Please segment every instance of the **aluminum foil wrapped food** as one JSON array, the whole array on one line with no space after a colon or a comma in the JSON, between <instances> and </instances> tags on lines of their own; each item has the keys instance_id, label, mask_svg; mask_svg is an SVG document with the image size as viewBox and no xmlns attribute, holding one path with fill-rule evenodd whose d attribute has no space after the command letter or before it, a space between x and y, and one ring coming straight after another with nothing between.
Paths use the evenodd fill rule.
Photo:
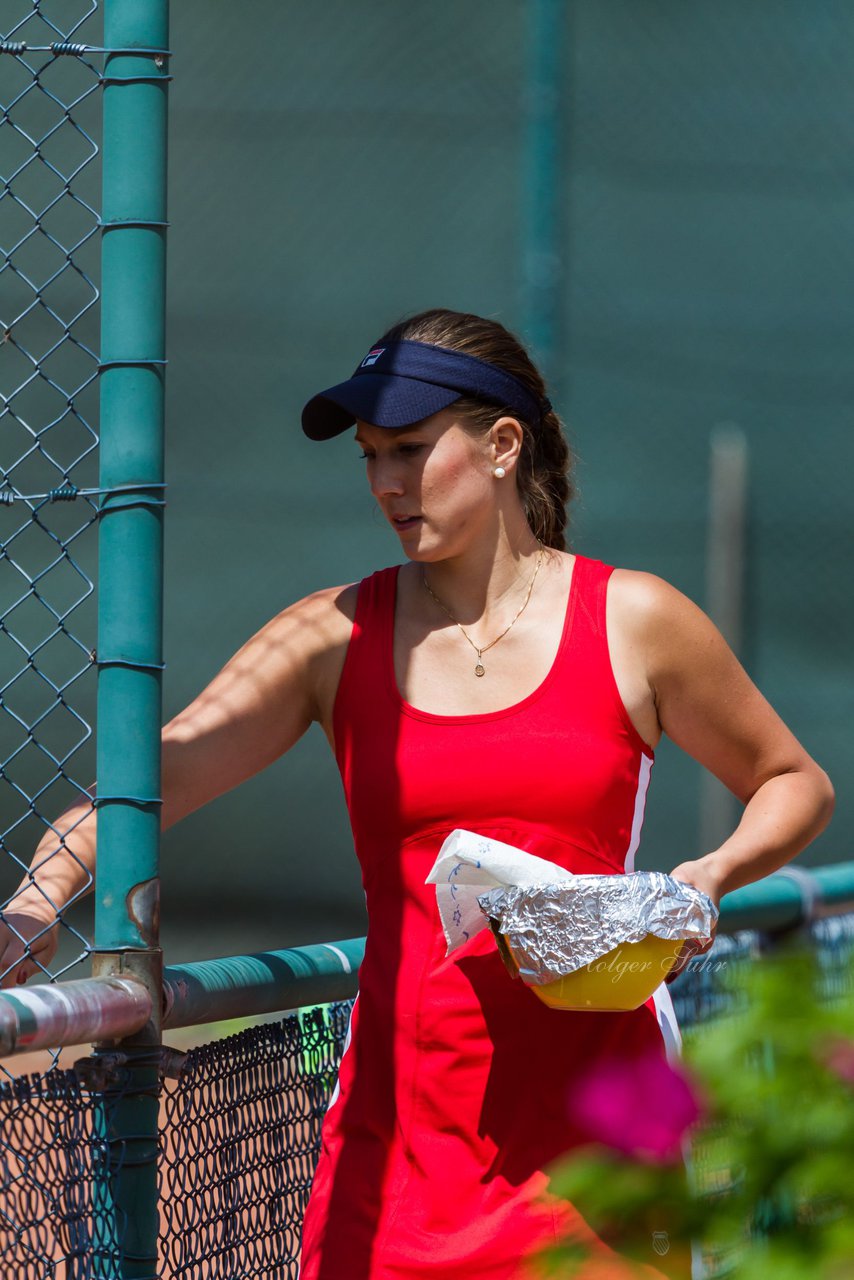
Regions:
<instances>
[{"instance_id":1,"label":"aluminum foil wrapped food","mask_svg":"<svg viewBox=\"0 0 854 1280\"><path fill-rule=\"evenodd\" d=\"M624 943L639 942L650 933L662 939L710 941L719 912L709 897L698 889L661 872L634 872L623 875L575 875L561 882L494 887L478 895L478 903L497 937L507 944L521 977L529 984L544 985L576 971Z\"/></svg>"}]
</instances>

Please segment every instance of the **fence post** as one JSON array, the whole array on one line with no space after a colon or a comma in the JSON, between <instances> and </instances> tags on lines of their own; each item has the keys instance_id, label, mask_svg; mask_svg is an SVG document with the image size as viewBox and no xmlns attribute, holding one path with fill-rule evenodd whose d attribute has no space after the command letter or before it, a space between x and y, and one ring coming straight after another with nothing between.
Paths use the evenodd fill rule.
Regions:
<instances>
[{"instance_id":1,"label":"fence post","mask_svg":"<svg viewBox=\"0 0 854 1280\"><path fill-rule=\"evenodd\" d=\"M549 384L560 390L565 374L566 351L558 352L564 238L562 223L565 219L564 198L565 180L561 170L560 144L562 100L569 74L566 63L568 14L562 0L533 0L525 11L528 28L527 103L527 128L523 181L523 329L537 361L541 364Z\"/></svg>"},{"instance_id":2,"label":"fence post","mask_svg":"<svg viewBox=\"0 0 854 1280\"><path fill-rule=\"evenodd\" d=\"M709 510L707 527L706 580L706 610L738 657L744 659L743 648L745 580L747 566L746 535L748 515L749 448L745 432L733 424L720 424L712 431L710 443L709 484ZM709 771L704 771L701 782L699 821L699 849L704 853L717 848L732 832L738 821L738 807L734 796Z\"/></svg>"},{"instance_id":3,"label":"fence post","mask_svg":"<svg viewBox=\"0 0 854 1280\"><path fill-rule=\"evenodd\" d=\"M112 1208L115 1232L98 1253L102 1273L140 1280L157 1276L157 1183L159 1048L161 1039L162 961L158 928L162 607L163 424L168 41L168 0L104 0L104 73L102 247L101 454L99 556L97 767L98 838L94 974L137 978L152 994L152 1018L140 1032L117 1044L99 1045L88 1063L94 1088L103 1090L102 1125L109 1155L95 1197Z\"/></svg>"}]
</instances>

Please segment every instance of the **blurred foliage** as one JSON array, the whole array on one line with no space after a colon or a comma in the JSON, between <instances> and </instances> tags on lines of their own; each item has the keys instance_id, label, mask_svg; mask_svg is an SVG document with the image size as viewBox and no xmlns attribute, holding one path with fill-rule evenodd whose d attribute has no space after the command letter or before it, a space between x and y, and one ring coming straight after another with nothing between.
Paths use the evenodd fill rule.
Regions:
<instances>
[{"instance_id":1,"label":"blurred foliage","mask_svg":"<svg viewBox=\"0 0 854 1280\"><path fill-rule=\"evenodd\" d=\"M551 1190L576 1204L597 1234L627 1259L628 1275L636 1264L655 1265L666 1275L683 1276L692 1240L701 1247L706 1277L748 1280L772 1274L779 1280L844 1280L854 1267L854 1182L851 1178L851 1154L854 1149L854 1003L850 997L828 1001L825 977L815 955L798 943L790 943L757 965L743 966L728 981L733 1010L692 1032L684 1045L685 1072L701 1105L702 1117L686 1140L691 1149L687 1178L683 1163L660 1164L595 1144L580 1149L554 1171ZM588 1256L584 1248L567 1243L545 1257L546 1275L578 1275ZM648 1098L648 1107L668 1109L668 1084L663 1078L658 1096Z\"/></svg>"}]
</instances>

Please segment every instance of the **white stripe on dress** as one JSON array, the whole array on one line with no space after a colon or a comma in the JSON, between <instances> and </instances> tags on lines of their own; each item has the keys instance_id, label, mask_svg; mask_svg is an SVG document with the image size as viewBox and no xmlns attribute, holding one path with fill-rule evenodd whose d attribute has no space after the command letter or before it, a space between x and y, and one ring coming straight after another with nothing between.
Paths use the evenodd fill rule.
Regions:
<instances>
[{"instance_id":1,"label":"white stripe on dress","mask_svg":"<svg viewBox=\"0 0 854 1280\"><path fill-rule=\"evenodd\" d=\"M682 1050L682 1037L676 1018L669 988L664 980L653 993L653 1000L668 1062L672 1063L680 1061ZM641 758L629 847L627 851L624 866L627 873L634 871L634 859L639 846L652 764L652 760L644 754ZM706 1276L700 1244L691 1240L691 1280L705 1280ZM687 1167L691 1167L690 1141L686 1138L683 1142L683 1157Z\"/></svg>"},{"instance_id":2,"label":"white stripe on dress","mask_svg":"<svg viewBox=\"0 0 854 1280\"><path fill-rule=\"evenodd\" d=\"M682 1048L682 1037L676 1018L670 991L666 983L662 982L654 992L652 997L654 1002L659 1026L665 1045L667 1060L672 1063L677 1061L681 1058Z\"/></svg>"},{"instance_id":3,"label":"white stripe on dress","mask_svg":"<svg viewBox=\"0 0 854 1280\"><path fill-rule=\"evenodd\" d=\"M682 1040L669 990L663 981L653 994L653 998L657 1019L665 1046L668 1061L676 1061L681 1057ZM652 765L652 759L645 754L641 755L630 840L624 863L626 874L635 871L635 857L640 841Z\"/></svg>"},{"instance_id":4,"label":"white stripe on dress","mask_svg":"<svg viewBox=\"0 0 854 1280\"><path fill-rule=\"evenodd\" d=\"M632 826L629 847L625 856L624 868L627 873L633 872L635 868L634 864L635 856L639 845L644 817L646 797L649 785L651 771L653 760L644 753L641 758L636 794Z\"/></svg>"}]
</instances>

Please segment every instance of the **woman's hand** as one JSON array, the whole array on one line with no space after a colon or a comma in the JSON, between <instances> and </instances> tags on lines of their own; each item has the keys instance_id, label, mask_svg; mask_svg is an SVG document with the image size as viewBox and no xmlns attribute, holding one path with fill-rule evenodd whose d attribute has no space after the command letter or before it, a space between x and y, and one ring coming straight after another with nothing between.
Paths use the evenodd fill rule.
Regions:
<instances>
[{"instance_id":1,"label":"woman's hand","mask_svg":"<svg viewBox=\"0 0 854 1280\"><path fill-rule=\"evenodd\" d=\"M709 866L701 861L681 863L669 873L673 879L693 886L708 896L718 910L721 896L719 885L715 876ZM664 980L669 984L683 971L694 956L707 952L713 945L716 933L717 917L713 923L711 938L705 943L691 938L685 941L676 964Z\"/></svg>"},{"instance_id":2,"label":"woman's hand","mask_svg":"<svg viewBox=\"0 0 854 1280\"><path fill-rule=\"evenodd\" d=\"M698 889L711 899L716 908L720 907L721 892L717 878L711 868L703 861L687 861L680 864L669 873L672 878L692 886Z\"/></svg>"},{"instance_id":3,"label":"woman's hand","mask_svg":"<svg viewBox=\"0 0 854 1280\"><path fill-rule=\"evenodd\" d=\"M9 988L23 983L36 972L41 972L48 967L56 952L58 944L58 922L50 924L43 919L18 911L4 911L0 917L0 987Z\"/></svg>"}]
</instances>

